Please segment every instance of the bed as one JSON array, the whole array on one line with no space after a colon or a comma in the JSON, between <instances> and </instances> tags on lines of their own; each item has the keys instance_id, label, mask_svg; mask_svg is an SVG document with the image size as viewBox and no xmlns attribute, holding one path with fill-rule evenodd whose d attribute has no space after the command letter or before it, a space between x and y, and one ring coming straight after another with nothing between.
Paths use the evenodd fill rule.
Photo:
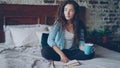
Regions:
<instances>
[{"instance_id":1,"label":"bed","mask_svg":"<svg viewBox=\"0 0 120 68\"><path fill-rule=\"evenodd\" d=\"M49 61L45 59L41 56L41 48L42 50L41 42L42 34L45 33L49 33L53 26L52 25L55 18L55 12L57 11L57 7L59 6L48 6L28 5L0 5L1 6L0 9L2 9L2 11L0 11L1 18L4 30L3 28L3 30L5 34L5 43L1 44L0 45L0 68L120 68L119 66L120 62L120 53L104 48L98 45L96 45L96 54L94 59L88 60L79 60L81 64L80 66L76 66L72 67L62 66L55 65L54 66L53 61ZM48 9L49 8L51 9Z\"/></svg>"}]
</instances>

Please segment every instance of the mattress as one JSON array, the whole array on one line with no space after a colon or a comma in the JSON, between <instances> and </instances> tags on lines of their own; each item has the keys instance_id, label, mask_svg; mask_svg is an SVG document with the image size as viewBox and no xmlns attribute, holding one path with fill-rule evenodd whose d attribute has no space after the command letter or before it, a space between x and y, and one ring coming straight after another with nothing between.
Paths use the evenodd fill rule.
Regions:
<instances>
[{"instance_id":1,"label":"mattress","mask_svg":"<svg viewBox=\"0 0 120 68\"><path fill-rule=\"evenodd\" d=\"M29 46L13 47L6 47L6 45L0 45L0 60L3 62L0 62L0 68L69 68L69 67L65 66L61 66L55 65L54 66L53 61L49 61L43 58L41 54L41 47L39 46ZM97 45L96 48L96 54L95 58L94 58L90 60L77 60L82 64L78 66L70 67L70 68L119 68L120 60L120 53L107 49Z\"/></svg>"}]
</instances>

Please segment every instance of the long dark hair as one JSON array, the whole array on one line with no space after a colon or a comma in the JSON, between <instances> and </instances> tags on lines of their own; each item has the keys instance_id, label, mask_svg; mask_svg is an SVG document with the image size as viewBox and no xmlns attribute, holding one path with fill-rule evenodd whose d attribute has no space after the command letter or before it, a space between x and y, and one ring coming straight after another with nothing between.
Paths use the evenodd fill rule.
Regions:
<instances>
[{"instance_id":1,"label":"long dark hair","mask_svg":"<svg viewBox=\"0 0 120 68\"><path fill-rule=\"evenodd\" d=\"M86 33L85 23L80 19L80 6L73 0L67 0L62 3L61 4L58 9L57 18L61 25L64 31L65 27L66 23L67 25L67 21L64 15L64 7L68 4L72 4L73 5L75 10L75 14L73 20L72 19L73 24L72 22L73 26L74 34L74 38L73 43L75 47L78 47L79 45L79 43L81 35L81 31L83 28L85 35Z\"/></svg>"}]
</instances>

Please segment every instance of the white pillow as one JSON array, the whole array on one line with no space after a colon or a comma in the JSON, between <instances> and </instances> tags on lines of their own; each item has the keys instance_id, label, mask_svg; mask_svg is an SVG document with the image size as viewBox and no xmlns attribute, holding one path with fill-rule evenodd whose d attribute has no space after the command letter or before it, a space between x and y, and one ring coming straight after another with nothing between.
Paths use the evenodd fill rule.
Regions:
<instances>
[{"instance_id":1,"label":"white pillow","mask_svg":"<svg viewBox=\"0 0 120 68\"><path fill-rule=\"evenodd\" d=\"M31 46L38 45L39 44L38 37L37 39L36 32L39 32L40 30L40 28L36 27L34 28L12 28L10 29L13 41L16 47L17 46L27 46L25 45L30 46L33 45ZM30 45L28 45L28 44L29 44Z\"/></svg>"},{"instance_id":2,"label":"white pillow","mask_svg":"<svg viewBox=\"0 0 120 68\"><path fill-rule=\"evenodd\" d=\"M23 41L21 46L38 46L39 45L39 41L35 33L32 33L28 35Z\"/></svg>"},{"instance_id":3,"label":"white pillow","mask_svg":"<svg viewBox=\"0 0 120 68\"><path fill-rule=\"evenodd\" d=\"M41 41L43 32L44 33L49 33L49 31L42 31L40 32L36 32L37 38L38 36L40 47L41 45Z\"/></svg>"},{"instance_id":4,"label":"white pillow","mask_svg":"<svg viewBox=\"0 0 120 68\"><path fill-rule=\"evenodd\" d=\"M41 31L48 31L48 25L44 25L42 24L40 25Z\"/></svg>"},{"instance_id":5,"label":"white pillow","mask_svg":"<svg viewBox=\"0 0 120 68\"><path fill-rule=\"evenodd\" d=\"M48 26L48 31L51 31L53 27L54 26Z\"/></svg>"},{"instance_id":6,"label":"white pillow","mask_svg":"<svg viewBox=\"0 0 120 68\"><path fill-rule=\"evenodd\" d=\"M6 30L8 31L5 31L5 45L10 45L8 46L13 45L14 45L13 40L11 36L11 34L10 30Z\"/></svg>"},{"instance_id":7,"label":"white pillow","mask_svg":"<svg viewBox=\"0 0 120 68\"><path fill-rule=\"evenodd\" d=\"M33 25L8 25L4 28L5 36L5 44L8 45L14 45L13 38L12 40L10 29L13 28L28 28L39 27L40 29L40 24L35 24Z\"/></svg>"},{"instance_id":8,"label":"white pillow","mask_svg":"<svg viewBox=\"0 0 120 68\"><path fill-rule=\"evenodd\" d=\"M23 42L24 44L29 44L27 43L28 42L27 39L25 38L28 38L33 37L28 34L32 34L30 33L33 32L32 35L34 33L35 36L36 34L36 32L48 31L48 25L45 25L37 24L35 25L10 25L6 26L5 30L4 28L5 34L5 43L6 45L10 45L14 46L12 45L19 46L23 46ZM36 38L38 38L37 35ZM26 43L25 42L26 40L27 42ZM26 39L25 41L24 38L25 39ZM25 34L27 35L24 35Z\"/></svg>"}]
</instances>

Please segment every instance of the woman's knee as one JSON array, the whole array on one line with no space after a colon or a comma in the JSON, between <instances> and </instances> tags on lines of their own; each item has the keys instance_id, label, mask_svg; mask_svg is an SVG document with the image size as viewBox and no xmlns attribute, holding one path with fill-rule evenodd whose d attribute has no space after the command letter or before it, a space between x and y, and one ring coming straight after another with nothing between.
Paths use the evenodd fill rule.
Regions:
<instances>
[{"instance_id":1,"label":"woman's knee","mask_svg":"<svg viewBox=\"0 0 120 68\"><path fill-rule=\"evenodd\" d=\"M80 60L87 60L95 58L94 57L94 53L93 53L89 55L85 55L84 53L78 56L81 56L76 58Z\"/></svg>"},{"instance_id":2,"label":"woman's knee","mask_svg":"<svg viewBox=\"0 0 120 68\"><path fill-rule=\"evenodd\" d=\"M96 53L93 53L89 55L88 54L87 59L93 59L95 54Z\"/></svg>"},{"instance_id":3,"label":"woman's knee","mask_svg":"<svg viewBox=\"0 0 120 68\"><path fill-rule=\"evenodd\" d=\"M50 53L49 52L51 51L50 47L46 47L42 49L41 52L41 53L44 58L48 57Z\"/></svg>"},{"instance_id":4,"label":"woman's knee","mask_svg":"<svg viewBox=\"0 0 120 68\"><path fill-rule=\"evenodd\" d=\"M41 52L42 56L46 59L50 60L54 60L59 61L60 59L59 55L50 47L46 47L42 49Z\"/></svg>"}]
</instances>

